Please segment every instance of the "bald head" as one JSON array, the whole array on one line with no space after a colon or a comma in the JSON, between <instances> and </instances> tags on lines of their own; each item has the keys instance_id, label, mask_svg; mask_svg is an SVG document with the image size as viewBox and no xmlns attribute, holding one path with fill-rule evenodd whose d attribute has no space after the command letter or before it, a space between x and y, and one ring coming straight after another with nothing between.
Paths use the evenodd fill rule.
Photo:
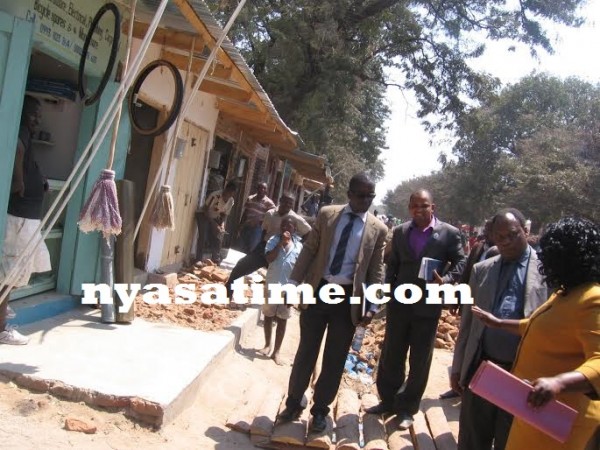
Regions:
<instances>
[{"instance_id":1,"label":"bald head","mask_svg":"<svg viewBox=\"0 0 600 450\"><path fill-rule=\"evenodd\" d=\"M492 238L497 247L502 258L509 261L513 261L520 258L528 247L527 238L527 232L525 228L525 217L520 211L514 208L508 208L500 211L492 218Z\"/></svg>"}]
</instances>

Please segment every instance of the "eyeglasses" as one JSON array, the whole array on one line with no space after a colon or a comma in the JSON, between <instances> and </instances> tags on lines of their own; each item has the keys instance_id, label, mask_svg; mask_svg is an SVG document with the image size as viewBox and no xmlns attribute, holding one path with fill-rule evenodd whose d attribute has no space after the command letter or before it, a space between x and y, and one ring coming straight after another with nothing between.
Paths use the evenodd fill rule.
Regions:
<instances>
[{"instance_id":1,"label":"eyeglasses","mask_svg":"<svg viewBox=\"0 0 600 450\"><path fill-rule=\"evenodd\" d=\"M501 243L505 241L512 242L516 239L521 235L521 230L513 230L505 234L495 233L493 237L495 243Z\"/></svg>"},{"instance_id":2,"label":"eyeglasses","mask_svg":"<svg viewBox=\"0 0 600 450\"><path fill-rule=\"evenodd\" d=\"M377 194L373 193L358 193L354 191L350 191L353 195L353 196L363 200L366 199L371 200L375 198Z\"/></svg>"}]
</instances>

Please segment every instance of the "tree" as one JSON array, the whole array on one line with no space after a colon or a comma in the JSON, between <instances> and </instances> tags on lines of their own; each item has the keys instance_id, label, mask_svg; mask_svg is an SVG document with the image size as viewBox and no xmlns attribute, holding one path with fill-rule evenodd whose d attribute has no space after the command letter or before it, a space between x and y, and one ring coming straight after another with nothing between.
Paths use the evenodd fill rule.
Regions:
<instances>
[{"instance_id":1,"label":"tree","mask_svg":"<svg viewBox=\"0 0 600 450\"><path fill-rule=\"evenodd\" d=\"M400 88L414 90L420 105L419 114L432 130L437 126L450 126L472 102L484 99L497 83L484 74L475 73L468 65L468 59L482 54L486 39L509 39L530 45L534 53L536 47L551 51L550 41L543 25L544 19L577 27L581 22L575 11L584 0L522 0L518 2L503 0L320 0L248 0L231 35L286 122L300 132L308 151L329 156L336 172L348 159L379 176L382 172L378 157L384 146L384 122L388 114L383 100L387 84L384 67L398 67L405 79ZM217 17L225 19L237 4L235 0L208 0L208 4ZM349 173L336 183L345 187ZM433 116L441 118L437 123L430 120Z\"/></svg>"},{"instance_id":2,"label":"tree","mask_svg":"<svg viewBox=\"0 0 600 450\"><path fill-rule=\"evenodd\" d=\"M443 190L445 206L453 219L473 224L480 224L501 207L512 206L521 209L533 222L533 229L567 214L584 215L597 221L600 217L600 87L574 78L563 80L543 74L529 76L491 97L481 106L464 114L458 122L458 140L454 148L456 161L445 161L442 171L420 179L421 184ZM393 192L402 192L410 183L404 183ZM391 201L393 194L389 193L385 200ZM442 186L439 180L446 180Z\"/></svg>"}]
</instances>

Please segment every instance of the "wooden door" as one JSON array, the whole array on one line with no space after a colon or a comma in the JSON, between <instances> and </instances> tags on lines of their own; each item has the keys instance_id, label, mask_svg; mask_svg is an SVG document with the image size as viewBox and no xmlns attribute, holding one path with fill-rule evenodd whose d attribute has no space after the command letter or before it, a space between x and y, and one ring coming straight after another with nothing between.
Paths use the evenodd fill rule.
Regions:
<instances>
[{"instance_id":1,"label":"wooden door","mask_svg":"<svg viewBox=\"0 0 600 450\"><path fill-rule=\"evenodd\" d=\"M184 152L180 159L176 160L176 171L173 183L171 187L173 196L175 217L175 230L167 231L162 255L161 266L166 266L186 262L190 257L193 239L196 227L195 218L199 192L203 182L205 159L207 157L208 133L185 121L179 136L185 137L187 141Z\"/></svg>"}]
</instances>

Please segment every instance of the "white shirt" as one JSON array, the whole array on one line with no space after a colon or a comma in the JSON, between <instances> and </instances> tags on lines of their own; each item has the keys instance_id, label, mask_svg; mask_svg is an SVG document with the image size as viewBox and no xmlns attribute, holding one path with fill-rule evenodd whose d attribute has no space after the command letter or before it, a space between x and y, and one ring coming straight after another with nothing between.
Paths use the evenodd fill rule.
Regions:
<instances>
[{"instance_id":1,"label":"white shirt","mask_svg":"<svg viewBox=\"0 0 600 450\"><path fill-rule=\"evenodd\" d=\"M339 220L334 233L332 244L329 251L328 263L325 269L324 278L331 283L342 284L353 284L355 268L362 237L366 224L367 212L361 213L353 212L348 203L341 212L342 216ZM334 258L335 254L343 229L350 220L350 213L354 213L357 217L354 221L347 245L340 272L336 275L332 275L329 270Z\"/></svg>"},{"instance_id":2,"label":"white shirt","mask_svg":"<svg viewBox=\"0 0 600 450\"><path fill-rule=\"evenodd\" d=\"M311 226L307 223L305 219L292 210L284 216L279 215L278 209L273 209L266 212L262 224L262 229L265 230L265 240L268 241L273 236L281 232L281 220L288 215L294 219L296 227L296 234L301 237L311 231Z\"/></svg>"}]
</instances>

